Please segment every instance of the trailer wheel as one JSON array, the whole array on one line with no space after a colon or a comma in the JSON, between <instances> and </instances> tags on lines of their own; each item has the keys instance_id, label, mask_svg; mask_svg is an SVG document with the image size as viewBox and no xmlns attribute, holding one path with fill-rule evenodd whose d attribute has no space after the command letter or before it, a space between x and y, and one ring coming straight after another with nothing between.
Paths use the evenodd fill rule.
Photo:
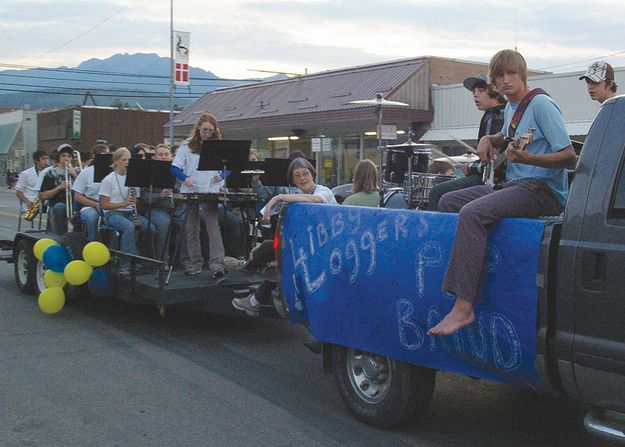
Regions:
<instances>
[{"instance_id":1,"label":"trailer wheel","mask_svg":"<svg viewBox=\"0 0 625 447\"><path fill-rule=\"evenodd\" d=\"M404 425L413 421L425 411L430 404L433 394L436 374L434 370L410 365L385 356L370 353L356 349L333 345L332 361L335 379L343 402L356 419L378 428L387 429Z\"/></svg>"},{"instance_id":2,"label":"trailer wheel","mask_svg":"<svg viewBox=\"0 0 625 447\"><path fill-rule=\"evenodd\" d=\"M30 241L26 239L20 239L17 243L14 250L14 273L16 284L21 292L27 294L33 294L35 290L36 260L33 253L33 248L34 244Z\"/></svg>"},{"instance_id":3,"label":"trailer wheel","mask_svg":"<svg viewBox=\"0 0 625 447\"><path fill-rule=\"evenodd\" d=\"M34 259L35 264L34 285L34 292L38 295L47 288L44 282L44 276L46 271L48 270L45 265L43 261L41 261Z\"/></svg>"}]
</instances>

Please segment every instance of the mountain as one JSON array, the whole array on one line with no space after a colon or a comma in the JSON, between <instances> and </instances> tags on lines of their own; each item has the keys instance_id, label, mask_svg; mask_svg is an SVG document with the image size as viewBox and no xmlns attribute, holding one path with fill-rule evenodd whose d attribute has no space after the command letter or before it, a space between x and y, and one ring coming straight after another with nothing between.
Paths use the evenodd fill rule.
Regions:
<instances>
[{"instance_id":1,"label":"mountain","mask_svg":"<svg viewBox=\"0 0 625 447\"><path fill-rule=\"evenodd\" d=\"M153 54L117 54L106 59L90 59L73 68L63 67L48 69L10 70L0 71L0 108L56 109L84 103L92 105L94 100L98 106L125 105L139 108L169 110L169 83L170 59ZM257 79L239 80L231 80L219 78L209 71L194 67L189 67L190 85L186 87L176 86L174 93L174 107L181 110L203 94L216 89L257 82ZM284 76L274 76L265 80L279 79Z\"/></svg>"}]
</instances>

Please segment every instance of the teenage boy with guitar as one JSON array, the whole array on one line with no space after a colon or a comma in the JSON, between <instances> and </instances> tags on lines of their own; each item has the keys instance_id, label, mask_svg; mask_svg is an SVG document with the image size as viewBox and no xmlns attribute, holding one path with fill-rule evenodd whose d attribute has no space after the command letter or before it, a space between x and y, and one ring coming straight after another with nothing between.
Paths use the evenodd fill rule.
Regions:
<instances>
[{"instance_id":1,"label":"teenage boy with guitar","mask_svg":"<svg viewBox=\"0 0 625 447\"><path fill-rule=\"evenodd\" d=\"M501 189L495 191L491 185L481 185L444 194L439 203L439 211L459 212L457 232L448 267L442 288L456 297L454 306L441 322L429 330L428 335L451 335L476 320L473 308L486 257L488 231L503 217L537 217L545 215L558 215L563 211L568 192L567 167L573 167L577 160L560 111L556 103L541 89L530 91L527 82L527 65L521 54L513 50L502 50L492 57L489 67L489 79L509 101L505 109L502 132L481 138L478 145L478 154L483 162L489 162L499 151L507 159L506 182ZM526 145L507 141L526 139L530 129L534 129L533 141Z\"/></svg>"}]
</instances>

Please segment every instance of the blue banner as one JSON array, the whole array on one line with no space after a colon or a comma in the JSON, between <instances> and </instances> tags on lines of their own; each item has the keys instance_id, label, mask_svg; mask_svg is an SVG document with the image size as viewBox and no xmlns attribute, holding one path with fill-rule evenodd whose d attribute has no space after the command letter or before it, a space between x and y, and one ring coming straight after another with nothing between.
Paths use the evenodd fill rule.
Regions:
<instances>
[{"instance_id":1,"label":"blue banner","mask_svg":"<svg viewBox=\"0 0 625 447\"><path fill-rule=\"evenodd\" d=\"M453 305L454 297L440 290L456 232L457 215L431 212L310 204L290 204L286 212L283 230L284 242L282 253L282 286L288 300L292 322L308 321L312 334L319 340L385 355L410 363L472 376L522 385L535 385L537 381L536 361L536 321L538 289L535 283L538 266L540 245L545 223L539 220L523 219L503 219L492 231L489 239L487 264L475 308L477 322L449 337L428 337L426 331L437 324Z\"/></svg>"}]
</instances>

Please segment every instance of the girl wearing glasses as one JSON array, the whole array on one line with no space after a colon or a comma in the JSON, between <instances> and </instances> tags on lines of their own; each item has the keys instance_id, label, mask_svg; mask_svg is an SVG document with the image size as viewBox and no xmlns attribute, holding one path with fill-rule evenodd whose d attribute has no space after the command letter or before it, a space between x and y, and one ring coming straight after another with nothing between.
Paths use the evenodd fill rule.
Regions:
<instances>
[{"instance_id":1,"label":"girl wearing glasses","mask_svg":"<svg viewBox=\"0 0 625 447\"><path fill-rule=\"evenodd\" d=\"M219 192L222 185L222 180L217 171L197 171L203 141L213 139L222 139L217 120L212 114L204 113L199 118L193 129L189 138L179 147L172 164L172 172L182 183L180 189L180 193L200 193ZM208 262L212 280L225 276L225 268L223 263L224 253L224 248L218 221L218 205L216 201L187 204L186 210L187 215L185 224L189 262L185 269L185 274L192 275L201 273L203 264L202 252L200 242L200 210L205 218L207 235L209 242L209 258Z\"/></svg>"}]
</instances>

